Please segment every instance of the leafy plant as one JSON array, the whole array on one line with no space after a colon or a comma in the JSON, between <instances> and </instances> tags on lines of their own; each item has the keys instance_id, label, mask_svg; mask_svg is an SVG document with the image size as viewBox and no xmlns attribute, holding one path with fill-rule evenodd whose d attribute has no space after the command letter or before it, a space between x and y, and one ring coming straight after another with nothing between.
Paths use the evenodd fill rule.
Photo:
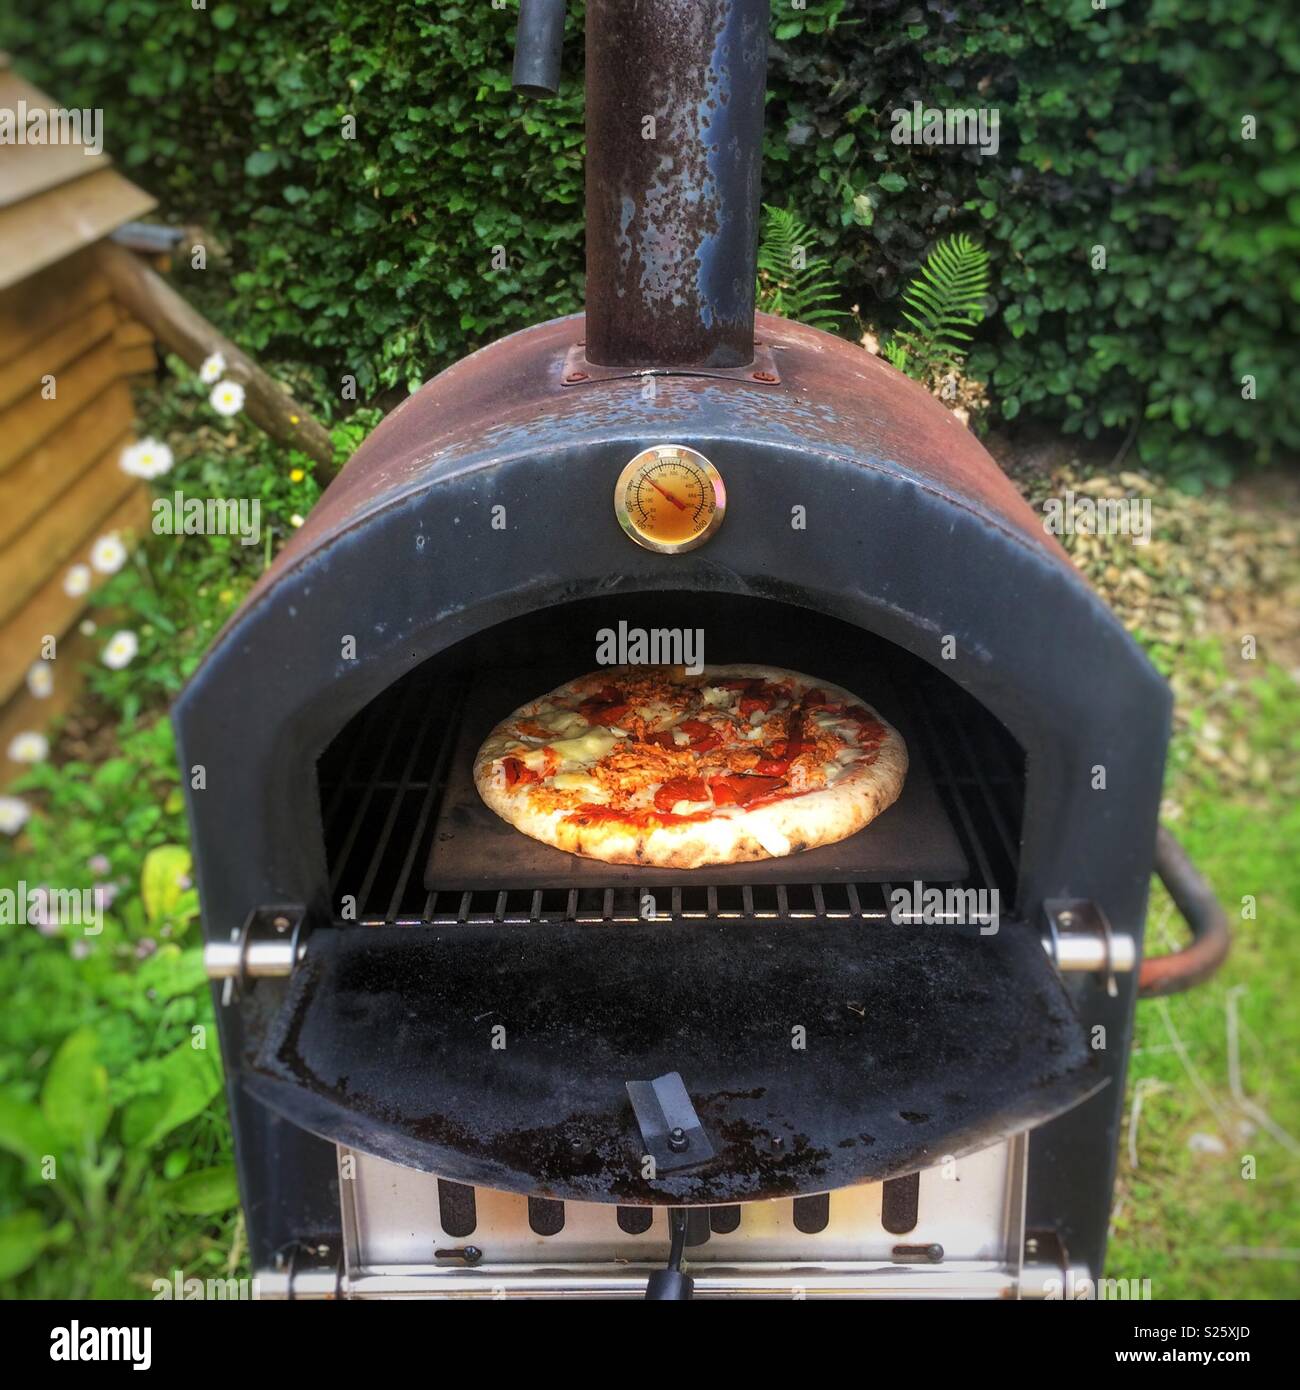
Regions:
<instances>
[{"instance_id":1,"label":"leafy plant","mask_svg":"<svg viewBox=\"0 0 1300 1390\"><path fill-rule=\"evenodd\" d=\"M895 326L898 297L930 242L955 230L977 231L997 268L1003 311L985 325L968 361L1005 420L1023 413L1088 435L1137 429L1133 451L1146 465L1191 481L1222 479L1236 463L1300 450L1300 394L1289 388L1290 348L1300 330L1296 266L1300 245L1300 133L1293 101L1300 61L1291 9L1272 0L1111 0L1103 9L1073 0L988 0L957 7L897 0L772 5L764 186L771 204L798 208L818 237L843 300L883 331ZM210 0L204 13L168 0L8 0L0 42L57 102L106 110L115 160L158 198L169 221L201 223L230 254L200 272L177 266L179 285L247 349L307 363L338 405L340 376L354 375L362 399L398 392L500 334L582 306L582 5L570 6L562 91L554 102L523 104L510 91L513 8L368 0L265 0L253 25L233 0ZM895 143L893 112L925 108L986 108L999 114L999 148Z\"/></svg>"},{"instance_id":2,"label":"leafy plant","mask_svg":"<svg viewBox=\"0 0 1300 1390\"><path fill-rule=\"evenodd\" d=\"M834 328L845 316L840 309L829 307L840 294L830 263L823 255L809 253L816 240L813 232L790 211L765 205L763 232L757 256L757 307L761 310L827 330Z\"/></svg>"},{"instance_id":3,"label":"leafy plant","mask_svg":"<svg viewBox=\"0 0 1300 1390\"><path fill-rule=\"evenodd\" d=\"M222 1080L200 947L179 945L197 912L187 849L166 843L147 853L135 892L119 892L94 935L60 923L35 929L6 925L0 982L7 1001L0 1058L0 1284L29 1273L40 1280L45 1252L74 1242L78 1255L53 1288L64 1296L109 1291L121 1294L122 1271L143 1247L152 1246L152 1262L172 1257L156 1226L183 1216L221 1217L236 1205L227 1134L210 1113ZM46 858L41 868L66 882L76 877L72 866ZM133 797L151 796L147 779L128 784ZM132 1221L123 1215L137 1207L150 1218Z\"/></svg>"},{"instance_id":4,"label":"leafy plant","mask_svg":"<svg viewBox=\"0 0 1300 1390\"><path fill-rule=\"evenodd\" d=\"M939 241L903 294L903 317L914 327L896 332L884 346L884 354L893 366L920 380L929 381L961 364L972 335L968 330L978 325L984 317L984 301L989 285L989 258L987 252L962 233Z\"/></svg>"}]
</instances>

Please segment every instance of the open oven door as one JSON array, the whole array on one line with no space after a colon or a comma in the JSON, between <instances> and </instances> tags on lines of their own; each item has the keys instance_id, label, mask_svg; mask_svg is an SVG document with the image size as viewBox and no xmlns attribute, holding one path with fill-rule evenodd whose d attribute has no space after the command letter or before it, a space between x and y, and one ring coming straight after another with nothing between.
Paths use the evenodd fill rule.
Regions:
<instances>
[{"instance_id":1,"label":"open oven door","mask_svg":"<svg viewBox=\"0 0 1300 1390\"><path fill-rule=\"evenodd\" d=\"M313 934L259 1050L249 1080L255 1094L301 1127L360 1150L459 1182L562 1199L623 1203L712 1204L803 1195L904 1173L992 1143L1076 1105L1101 1085L1079 1020L1037 936L1022 923L1004 921L995 933L948 925L739 923L329 928Z\"/></svg>"}]
</instances>

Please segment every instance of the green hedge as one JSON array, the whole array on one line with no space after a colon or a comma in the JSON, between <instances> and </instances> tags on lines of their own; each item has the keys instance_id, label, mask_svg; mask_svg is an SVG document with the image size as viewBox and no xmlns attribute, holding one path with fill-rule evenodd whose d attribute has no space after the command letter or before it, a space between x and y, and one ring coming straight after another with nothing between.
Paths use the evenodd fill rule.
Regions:
<instances>
[{"instance_id":1,"label":"green hedge","mask_svg":"<svg viewBox=\"0 0 1300 1390\"><path fill-rule=\"evenodd\" d=\"M765 201L789 206L821 231L848 303L886 328L897 320L897 292L937 235L963 228L989 247L998 309L984 325L971 368L988 379L1000 413L1060 421L1070 430L1134 429L1145 462L1195 478L1221 476L1230 462L1300 445L1300 410L1284 376L1300 298L1300 173L1293 102L1300 47L1287 7L1270 0L1060 0L806 0L775 0ZM367 396L420 379L498 334L580 306L582 275L581 11L571 4L562 99L521 109L508 90L514 10L482 0L213 0L196 12L187 0L2 0L12 12L0 40L59 101L105 107L108 145L135 178L158 194L168 216L207 225L229 249L233 275L207 298L232 333L255 350L314 361L333 380L351 372ZM990 159L969 148L893 145L890 111L912 103L999 108L1001 149ZM1106 247L1107 270L1092 269L1093 247ZM1241 138L1245 115L1257 118L1256 139ZM356 117L356 139L340 138L347 115ZM495 246L506 248L506 269L491 268ZM1253 376L1255 400L1243 400L1242 377Z\"/></svg>"}]
</instances>

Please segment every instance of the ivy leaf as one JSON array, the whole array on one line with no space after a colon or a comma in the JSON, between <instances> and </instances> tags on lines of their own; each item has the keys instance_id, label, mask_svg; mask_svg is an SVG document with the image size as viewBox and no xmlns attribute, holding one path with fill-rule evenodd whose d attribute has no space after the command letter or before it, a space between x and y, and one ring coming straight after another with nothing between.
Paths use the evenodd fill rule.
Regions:
<instances>
[{"instance_id":1,"label":"ivy leaf","mask_svg":"<svg viewBox=\"0 0 1300 1390\"><path fill-rule=\"evenodd\" d=\"M889 172L882 175L878 181L879 186L888 192L895 193L903 191L907 186L907 180L900 174L893 172Z\"/></svg>"},{"instance_id":2,"label":"ivy leaf","mask_svg":"<svg viewBox=\"0 0 1300 1390\"><path fill-rule=\"evenodd\" d=\"M265 176L276 169L280 162L280 155L278 151L258 150L249 154L244 161L244 171L250 177L256 178Z\"/></svg>"}]
</instances>

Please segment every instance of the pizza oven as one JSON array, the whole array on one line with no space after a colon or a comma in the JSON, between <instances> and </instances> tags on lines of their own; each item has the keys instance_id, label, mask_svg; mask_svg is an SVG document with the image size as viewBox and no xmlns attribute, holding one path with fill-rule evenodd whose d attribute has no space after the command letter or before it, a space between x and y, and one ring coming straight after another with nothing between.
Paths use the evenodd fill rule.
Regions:
<instances>
[{"instance_id":1,"label":"pizza oven","mask_svg":"<svg viewBox=\"0 0 1300 1390\"><path fill-rule=\"evenodd\" d=\"M763 0L588 0L588 312L537 325L473 353L408 398L368 439L214 644L176 710L250 1247L264 1294L683 1296L697 1294L1032 1297L1101 1273L1150 875L1158 866L1200 937L1189 953L1141 967L1146 990L1178 989L1213 969L1224 949L1223 918L1156 823L1171 702L1165 685L972 434L920 387L848 341L753 310L767 7ZM482 806L469 767L486 731L518 705L597 665L608 638L662 654L697 639L709 665L746 661L806 672L860 694L904 733L912 764L900 801L856 836L803 854L711 869L661 870L579 859L522 836ZM687 536L657 537L627 514L629 475L665 452L706 464L718 515ZM523 4L515 79L534 95L554 87L563 5Z\"/></svg>"}]
</instances>

